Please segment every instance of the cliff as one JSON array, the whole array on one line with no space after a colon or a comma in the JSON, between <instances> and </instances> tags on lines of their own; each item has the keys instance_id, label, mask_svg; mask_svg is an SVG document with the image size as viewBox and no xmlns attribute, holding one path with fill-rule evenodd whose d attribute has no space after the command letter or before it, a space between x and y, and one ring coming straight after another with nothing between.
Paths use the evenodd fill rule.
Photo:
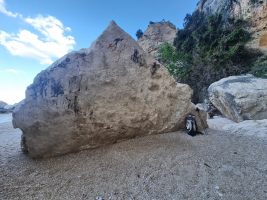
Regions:
<instances>
[{"instance_id":1,"label":"cliff","mask_svg":"<svg viewBox=\"0 0 267 200\"><path fill-rule=\"evenodd\" d=\"M0 101L0 113L8 113L13 111L16 105L9 105L5 102L4 101Z\"/></svg>"},{"instance_id":2,"label":"cliff","mask_svg":"<svg viewBox=\"0 0 267 200\"><path fill-rule=\"evenodd\" d=\"M253 39L248 43L248 46L254 48L259 49L267 55L267 0L201 0L198 4L198 10L210 14L220 13L226 17L231 17L243 19L248 21L250 25L249 30L252 34Z\"/></svg>"},{"instance_id":3,"label":"cliff","mask_svg":"<svg viewBox=\"0 0 267 200\"><path fill-rule=\"evenodd\" d=\"M150 23L146 31L145 31L143 36L138 40L138 44L144 49L144 51L150 54L155 57L157 57L157 53L159 48L162 44L166 42L172 44L176 35L177 31L175 25L169 22L161 21L163 22L150 22Z\"/></svg>"}]
</instances>

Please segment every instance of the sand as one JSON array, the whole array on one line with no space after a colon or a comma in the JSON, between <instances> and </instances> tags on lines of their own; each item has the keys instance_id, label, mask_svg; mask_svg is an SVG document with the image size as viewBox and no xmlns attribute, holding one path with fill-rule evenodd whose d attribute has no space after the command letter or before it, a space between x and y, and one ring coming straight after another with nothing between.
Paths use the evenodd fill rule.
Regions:
<instances>
[{"instance_id":1,"label":"sand","mask_svg":"<svg viewBox=\"0 0 267 200\"><path fill-rule=\"evenodd\" d=\"M146 199L165 200L192 199L215 200L219 199L236 200L267 200L267 140L263 137L255 137L247 135L236 135L223 132L208 130L206 135L201 135L193 138L182 132L171 133L134 139L122 142L102 148L75 153L60 157L42 160L33 160L22 154L19 147L21 131L12 129L10 121L0 123L0 199L86 199L111 200Z\"/></svg>"}]
</instances>

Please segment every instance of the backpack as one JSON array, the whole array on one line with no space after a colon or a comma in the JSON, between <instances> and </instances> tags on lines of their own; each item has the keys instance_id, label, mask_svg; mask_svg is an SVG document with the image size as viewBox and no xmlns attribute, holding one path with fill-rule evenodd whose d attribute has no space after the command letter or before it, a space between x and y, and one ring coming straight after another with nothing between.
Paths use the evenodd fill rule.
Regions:
<instances>
[{"instance_id":1,"label":"backpack","mask_svg":"<svg viewBox=\"0 0 267 200\"><path fill-rule=\"evenodd\" d=\"M197 135L198 131L197 133L197 126L195 116L191 114L189 114L185 121L185 126L188 134L193 137Z\"/></svg>"}]
</instances>

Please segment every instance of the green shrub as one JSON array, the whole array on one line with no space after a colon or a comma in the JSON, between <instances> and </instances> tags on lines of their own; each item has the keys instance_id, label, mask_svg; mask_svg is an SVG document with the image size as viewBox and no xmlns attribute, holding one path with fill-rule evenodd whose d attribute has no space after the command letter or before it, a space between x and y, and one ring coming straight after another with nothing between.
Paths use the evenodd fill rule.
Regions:
<instances>
[{"instance_id":1,"label":"green shrub","mask_svg":"<svg viewBox=\"0 0 267 200\"><path fill-rule=\"evenodd\" d=\"M138 39L140 39L143 35L143 31L140 29L138 29L136 33L137 40Z\"/></svg>"},{"instance_id":2,"label":"green shrub","mask_svg":"<svg viewBox=\"0 0 267 200\"><path fill-rule=\"evenodd\" d=\"M267 57L262 57L264 58L261 58L255 62L256 63L252 66L251 70L251 73L258 77L265 78L267 78Z\"/></svg>"},{"instance_id":3,"label":"green shrub","mask_svg":"<svg viewBox=\"0 0 267 200\"><path fill-rule=\"evenodd\" d=\"M257 4L261 2L262 2L264 1L256 0L250 0L250 3L253 4Z\"/></svg>"},{"instance_id":4,"label":"green shrub","mask_svg":"<svg viewBox=\"0 0 267 200\"><path fill-rule=\"evenodd\" d=\"M202 62L214 65L218 68L225 67L225 65L240 65L240 60L249 53L244 47L246 43L250 40L250 35L245 29L246 23L240 20L235 20L229 19L226 21L219 14L207 16L200 12L195 12L192 16L188 15L186 16L184 25L184 29L178 31L177 36L175 39L174 44L177 50L178 51L186 55L187 58L194 61L197 57L201 58Z\"/></svg>"},{"instance_id":5,"label":"green shrub","mask_svg":"<svg viewBox=\"0 0 267 200\"><path fill-rule=\"evenodd\" d=\"M184 63L183 60L182 55L179 55L178 53L172 45L168 43L164 43L160 48L159 51L159 55L158 60L162 63L164 63L170 74L174 76L176 78L180 78L178 77L185 79L190 69L189 65L186 65L185 61Z\"/></svg>"},{"instance_id":6,"label":"green shrub","mask_svg":"<svg viewBox=\"0 0 267 200\"><path fill-rule=\"evenodd\" d=\"M170 72L178 81L189 84L194 90L193 102L203 101L207 96L207 89L210 84L222 78L232 75L238 75L250 72L261 74L265 73L265 68L261 65L254 66L252 71L252 66L261 54L259 52L247 49L245 45L251 38L250 33L246 29L248 24L244 20L227 19L220 14L210 15L206 15L201 12L197 11L190 15L186 15L184 22L184 28L179 30L174 41L174 45L175 49L169 45L165 45L160 49L159 53L161 61L165 64Z\"/></svg>"}]
</instances>

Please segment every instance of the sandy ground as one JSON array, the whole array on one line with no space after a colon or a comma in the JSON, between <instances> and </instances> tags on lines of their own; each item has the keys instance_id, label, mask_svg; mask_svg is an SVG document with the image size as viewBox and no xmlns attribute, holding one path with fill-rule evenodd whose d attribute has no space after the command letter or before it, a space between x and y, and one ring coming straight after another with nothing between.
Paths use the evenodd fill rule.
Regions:
<instances>
[{"instance_id":1,"label":"sandy ground","mask_svg":"<svg viewBox=\"0 0 267 200\"><path fill-rule=\"evenodd\" d=\"M267 200L267 138L230 134L208 130L208 135L198 136L193 138L182 132L171 133L162 135L144 137L126 141L102 148L90 150L55 158L43 160L33 160L22 154L19 149L20 131L12 129L10 121L0 123L0 199L83 199L114 200L143 199L172 200L189 199L218 200L222 199L233 200Z\"/></svg>"}]
</instances>

